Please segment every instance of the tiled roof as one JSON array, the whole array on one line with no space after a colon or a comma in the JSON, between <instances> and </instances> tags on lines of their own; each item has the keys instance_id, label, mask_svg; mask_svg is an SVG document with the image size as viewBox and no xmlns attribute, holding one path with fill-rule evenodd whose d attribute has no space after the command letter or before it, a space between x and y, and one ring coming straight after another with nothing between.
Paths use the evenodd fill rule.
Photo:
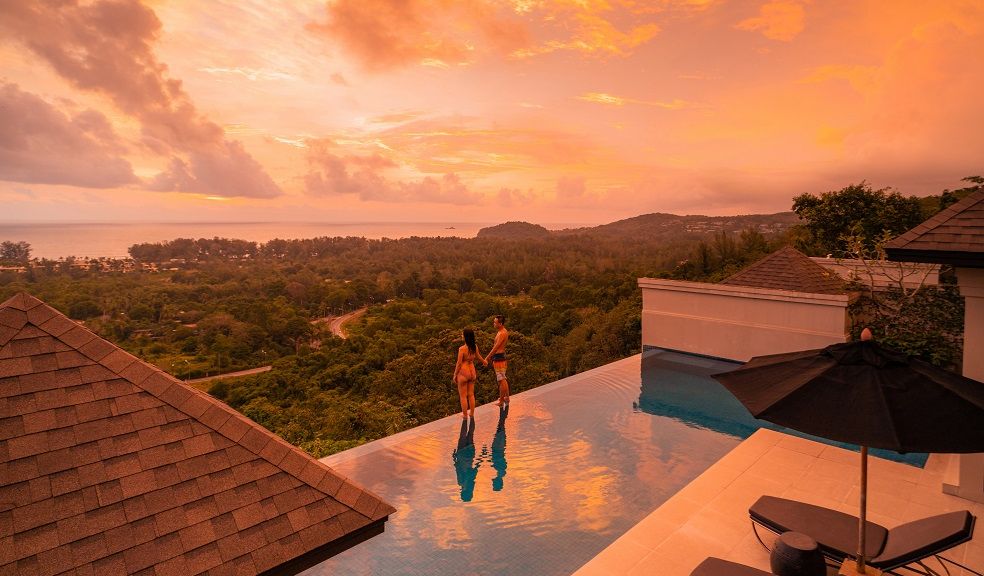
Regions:
<instances>
[{"instance_id":1,"label":"tiled roof","mask_svg":"<svg viewBox=\"0 0 984 576\"><path fill-rule=\"evenodd\" d=\"M885 248L890 260L941 263L972 267L984 267L984 189L973 193L888 243Z\"/></svg>"},{"instance_id":2,"label":"tiled roof","mask_svg":"<svg viewBox=\"0 0 984 576\"><path fill-rule=\"evenodd\" d=\"M794 248L786 246L754 263L720 282L724 284L819 294L845 294L844 281L835 273L827 270Z\"/></svg>"},{"instance_id":3,"label":"tiled roof","mask_svg":"<svg viewBox=\"0 0 984 576\"><path fill-rule=\"evenodd\" d=\"M303 569L316 556L325 557L382 530L383 523L394 508L222 403L114 346L31 296L20 293L0 305L0 574L52 575L66 573L99 575L258 574L275 568L279 572Z\"/></svg>"}]
</instances>

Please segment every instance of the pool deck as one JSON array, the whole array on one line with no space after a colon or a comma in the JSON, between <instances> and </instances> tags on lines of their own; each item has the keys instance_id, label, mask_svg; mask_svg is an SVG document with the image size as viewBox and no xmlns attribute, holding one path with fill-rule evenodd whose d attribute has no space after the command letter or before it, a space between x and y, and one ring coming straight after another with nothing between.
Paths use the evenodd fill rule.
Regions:
<instances>
[{"instance_id":1,"label":"pool deck","mask_svg":"<svg viewBox=\"0 0 984 576\"><path fill-rule=\"evenodd\" d=\"M750 505L762 494L775 495L828 507L857 515L859 493L859 454L853 452L762 428L713 465L577 571L574 576L687 576L705 557L714 556L768 570L770 557L753 534L747 511ZM952 510L969 509L980 521L984 516L984 505L942 493L941 486L952 456L933 454L922 469L873 457L869 457L868 519L890 528L904 522ZM975 539L947 552L945 556L977 570L984 566L984 537L978 535ZM963 576L964 571L951 566L951 576Z\"/></svg>"}]
</instances>

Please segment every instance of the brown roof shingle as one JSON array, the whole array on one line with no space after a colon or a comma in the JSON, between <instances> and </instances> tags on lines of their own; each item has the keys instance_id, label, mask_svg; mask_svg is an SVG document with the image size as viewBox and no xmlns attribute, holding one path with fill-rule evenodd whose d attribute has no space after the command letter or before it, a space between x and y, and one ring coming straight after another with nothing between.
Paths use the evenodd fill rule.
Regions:
<instances>
[{"instance_id":1,"label":"brown roof shingle","mask_svg":"<svg viewBox=\"0 0 984 576\"><path fill-rule=\"evenodd\" d=\"M0 304L0 572L52 575L74 570L90 573L216 573L257 574L273 568L304 569L304 558L324 558L382 530L383 521L396 509L224 404L128 354L29 295L21 293Z\"/></svg>"},{"instance_id":2,"label":"brown roof shingle","mask_svg":"<svg viewBox=\"0 0 984 576\"><path fill-rule=\"evenodd\" d=\"M968 267L984 267L984 189L971 194L886 244L886 250L889 260L949 264Z\"/></svg>"},{"instance_id":3,"label":"brown roof shingle","mask_svg":"<svg viewBox=\"0 0 984 576\"><path fill-rule=\"evenodd\" d=\"M819 294L842 294L846 292L844 282L838 275L822 267L794 248L786 246L754 263L735 274L721 281L722 284Z\"/></svg>"}]
</instances>

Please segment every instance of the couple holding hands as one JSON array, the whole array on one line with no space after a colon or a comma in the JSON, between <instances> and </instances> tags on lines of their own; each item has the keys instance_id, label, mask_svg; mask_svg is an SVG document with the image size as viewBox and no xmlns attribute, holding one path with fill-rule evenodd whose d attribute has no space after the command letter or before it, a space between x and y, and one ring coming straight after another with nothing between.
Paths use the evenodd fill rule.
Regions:
<instances>
[{"instance_id":1,"label":"couple holding hands","mask_svg":"<svg viewBox=\"0 0 984 576\"><path fill-rule=\"evenodd\" d=\"M454 371L453 380L457 387L461 404L463 420L468 418L470 409L470 416L474 418L475 402L475 386L477 379L477 374L474 364L475 360L480 360L486 367L491 359L499 389L499 398L497 404L501 407L509 405L509 388L506 376L506 365L505 348L508 338L508 333L504 325L504 318L501 314L493 317L493 324L496 330L495 340L490 352L483 358L477 347L473 330L465 328L462 334L465 344L458 349L456 366Z\"/></svg>"}]
</instances>

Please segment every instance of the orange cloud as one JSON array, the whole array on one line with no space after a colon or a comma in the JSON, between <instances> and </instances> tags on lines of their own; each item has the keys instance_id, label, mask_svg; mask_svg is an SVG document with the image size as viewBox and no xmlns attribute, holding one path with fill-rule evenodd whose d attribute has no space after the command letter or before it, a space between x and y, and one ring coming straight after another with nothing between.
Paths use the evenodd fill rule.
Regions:
<instances>
[{"instance_id":1,"label":"orange cloud","mask_svg":"<svg viewBox=\"0 0 984 576\"><path fill-rule=\"evenodd\" d=\"M675 110L694 107L693 104L677 99L669 102L651 101L619 97L605 93L598 93L590 92L577 97L577 99L594 103L617 106L622 106L626 104L635 104Z\"/></svg>"},{"instance_id":2,"label":"orange cloud","mask_svg":"<svg viewBox=\"0 0 984 576\"><path fill-rule=\"evenodd\" d=\"M492 129L476 125L476 120L461 118L435 118L405 124L377 134L378 138L400 158L401 162L425 173L453 172L478 176L534 170L549 174L555 171L568 171L586 166L601 167L617 163L624 164L614 152L598 145L588 136L557 129L499 126Z\"/></svg>"},{"instance_id":3,"label":"orange cloud","mask_svg":"<svg viewBox=\"0 0 984 576\"><path fill-rule=\"evenodd\" d=\"M466 2L450 0L339 0L326 5L327 22L309 24L309 29L330 39L369 70L380 71L408 65L420 65L446 69L454 65L467 64L486 54L524 58L560 51L571 51L593 56L627 56L636 48L652 40L661 30L657 23L647 22L620 29L615 23L655 11L648 3L631 1L563 0L538 1L516 0L509 4L485 0ZM688 6L689 2L673 3L677 6ZM697 2L696 6L703 7L707 2Z\"/></svg>"},{"instance_id":4,"label":"orange cloud","mask_svg":"<svg viewBox=\"0 0 984 576\"><path fill-rule=\"evenodd\" d=\"M0 31L18 41L78 89L106 95L120 110L140 120L144 146L156 153L171 157L169 167L152 182L152 189L207 193L212 195L268 198L281 195L282 191L239 143L223 139L223 129L200 114L179 81L167 76L167 67L158 60L152 48L163 27L154 12L136 0L104 1L82 4L76 1L53 3L16 2L5 6L4 18L0 20Z\"/></svg>"},{"instance_id":5,"label":"orange cloud","mask_svg":"<svg viewBox=\"0 0 984 576\"><path fill-rule=\"evenodd\" d=\"M845 80L853 87L861 93L868 93L877 86L879 69L877 66L857 65L827 65L816 68L802 81L809 83L820 83L832 80Z\"/></svg>"},{"instance_id":6,"label":"orange cloud","mask_svg":"<svg viewBox=\"0 0 984 576\"><path fill-rule=\"evenodd\" d=\"M526 58L558 51L573 51L595 56L628 56L633 49L648 42L658 35L661 29L657 24L650 22L632 26L626 31L622 31L613 22L628 15L636 16L651 11L634 2L611 3L601 0L556 0L524 6L523 11L539 17L541 29L539 35L548 37L537 44L515 50L512 55L518 58Z\"/></svg>"},{"instance_id":7,"label":"orange cloud","mask_svg":"<svg viewBox=\"0 0 984 576\"><path fill-rule=\"evenodd\" d=\"M446 66L470 61L477 46L493 50L511 50L526 43L525 26L497 7L495 3L486 1L460 2L453 0L339 0L326 4L327 21L323 23L312 23L307 28L329 38L345 51L359 60L366 69L377 71L413 64L424 64L434 66Z\"/></svg>"},{"instance_id":8,"label":"orange cloud","mask_svg":"<svg viewBox=\"0 0 984 576\"><path fill-rule=\"evenodd\" d=\"M737 29L752 31L760 31L766 38L787 42L791 41L802 32L805 26L805 11L802 0L773 0L759 7L759 15L743 20L736 25Z\"/></svg>"}]
</instances>

